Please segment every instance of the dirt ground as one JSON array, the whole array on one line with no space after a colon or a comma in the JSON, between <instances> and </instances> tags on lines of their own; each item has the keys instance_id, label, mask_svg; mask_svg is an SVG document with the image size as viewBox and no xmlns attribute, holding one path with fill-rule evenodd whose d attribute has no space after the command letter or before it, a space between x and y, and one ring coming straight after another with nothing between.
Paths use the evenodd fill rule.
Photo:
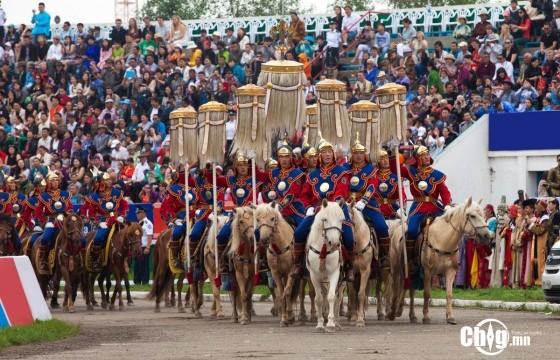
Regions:
<instances>
[{"instance_id":1,"label":"dirt ground","mask_svg":"<svg viewBox=\"0 0 560 360\"><path fill-rule=\"evenodd\" d=\"M81 329L80 335L61 341L14 347L0 351L0 359L111 359L115 358L138 359L224 359L247 358L310 359L369 359L373 358L410 359L476 359L486 357L473 347L463 347L460 343L460 332L462 325L474 326L483 319L494 318L504 322L510 331L521 332L531 335L531 347L507 347L500 357L510 359L557 359L560 343L558 339L559 318L549 314L525 312L514 312L468 309L455 309L455 316L459 325L446 325L444 308L431 308L432 325L409 324L407 311L402 318L393 322L376 320L375 307L368 308L366 328L350 327L345 319L342 323L343 330L334 334L314 334L314 324L296 325L281 329L277 318L270 316L270 303L255 303L257 315L251 324L244 327L229 320L209 321L210 303L205 303L202 313L207 318L195 319L188 309L187 314L179 314L176 308L163 308L161 313L153 313L153 303L139 300L122 312L113 312L97 308L92 312L88 312L79 300L76 314L66 314L57 309L52 311L54 317L79 325ZM226 314L230 313L229 303L223 303ZM416 308L417 316L421 317L421 308Z\"/></svg>"}]
</instances>

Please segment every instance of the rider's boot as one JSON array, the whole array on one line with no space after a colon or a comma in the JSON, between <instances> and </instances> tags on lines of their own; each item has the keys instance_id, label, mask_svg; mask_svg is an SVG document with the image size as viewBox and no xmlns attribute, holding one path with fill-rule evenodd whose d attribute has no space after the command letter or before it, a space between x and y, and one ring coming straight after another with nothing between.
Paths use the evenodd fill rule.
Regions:
<instances>
[{"instance_id":1,"label":"rider's boot","mask_svg":"<svg viewBox=\"0 0 560 360\"><path fill-rule=\"evenodd\" d=\"M172 261L173 266L177 268L182 268L184 264L181 264L180 253L181 243L179 239L177 240L170 240L169 245Z\"/></svg>"},{"instance_id":2,"label":"rider's boot","mask_svg":"<svg viewBox=\"0 0 560 360\"><path fill-rule=\"evenodd\" d=\"M380 249L379 250L379 258L381 265L382 268L389 268L389 255L390 243L390 239L391 238L388 237L384 238L379 238L378 241Z\"/></svg>"},{"instance_id":3,"label":"rider's boot","mask_svg":"<svg viewBox=\"0 0 560 360\"><path fill-rule=\"evenodd\" d=\"M218 244L217 247L217 254L216 261L219 261L219 270L221 274L225 274L229 273L229 266L227 257L225 253L225 250L227 246L227 244Z\"/></svg>"},{"instance_id":4,"label":"rider's boot","mask_svg":"<svg viewBox=\"0 0 560 360\"><path fill-rule=\"evenodd\" d=\"M102 246L92 246L92 270L93 272L97 272L101 271L101 260Z\"/></svg>"},{"instance_id":5,"label":"rider's boot","mask_svg":"<svg viewBox=\"0 0 560 360\"><path fill-rule=\"evenodd\" d=\"M48 268L47 259L49 251L49 246L39 245L38 249L39 263L39 269L42 271L46 271Z\"/></svg>"},{"instance_id":6,"label":"rider's boot","mask_svg":"<svg viewBox=\"0 0 560 360\"><path fill-rule=\"evenodd\" d=\"M415 259L415 254L416 240L412 239L407 239L406 242L406 249L408 265L408 270L409 274L415 274L417 270L417 259Z\"/></svg>"},{"instance_id":7,"label":"rider's boot","mask_svg":"<svg viewBox=\"0 0 560 360\"><path fill-rule=\"evenodd\" d=\"M294 265L290 275L295 278L302 278L304 271L305 249L305 243L294 243L293 253L294 257Z\"/></svg>"},{"instance_id":8,"label":"rider's boot","mask_svg":"<svg viewBox=\"0 0 560 360\"><path fill-rule=\"evenodd\" d=\"M191 257L191 264L192 268L197 270L202 268L201 267L199 255L198 257L195 253L195 252L199 243L200 242L189 242L189 249Z\"/></svg>"},{"instance_id":9,"label":"rider's boot","mask_svg":"<svg viewBox=\"0 0 560 360\"><path fill-rule=\"evenodd\" d=\"M354 282L354 252L352 251L348 251L348 258L346 262L345 275L345 281L350 282Z\"/></svg>"}]
</instances>

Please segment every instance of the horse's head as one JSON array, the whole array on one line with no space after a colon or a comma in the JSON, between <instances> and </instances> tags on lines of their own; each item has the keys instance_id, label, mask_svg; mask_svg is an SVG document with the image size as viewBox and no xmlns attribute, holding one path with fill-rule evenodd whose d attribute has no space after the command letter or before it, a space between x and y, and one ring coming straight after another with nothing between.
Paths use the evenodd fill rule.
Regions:
<instances>
[{"instance_id":1,"label":"horse's head","mask_svg":"<svg viewBox=\"0 0 560 360\"><path fill-rule=\"evenodd\" d=\"M247 239L252 241L254 234L254 227L253 218L255 206L251 205L251 206L240 207L234 210L233 213L234 219L232 225L232 233L236 230L238 234Z\"/></svg>"},{"instance_id":2,"label":"horse's head","mask_svg":"<svg viewBox=\"0 0 560 360\"><path fill-rule=\"evenodd\" d=\"M74 214L70 214L65 217L63 224L63 228L66 234L68 241L73 247L77 249L81 244L83 236L83 222L80 216Z\"/></svg>"},{"instance_id":3,"label":"horse's head","mask_svg":"<svg viewBox=\"0 0 560 360\"><path fill-rule=\"evenodd\" d=\"M277 206L275 202L268 204L262 204L258 206L255 212L256 219L257 223L257 228L259 232L260 243L267 248L276 230L282 215L276 207Z\"/></svg>"},{"instance_id":4,"label":"horse's head","mask_svg":"<svg viewBox=\"0 0 560 360\"><path fill-rule=\"evenodd\" d=\"M322 203L322 207L318 214L315 217L309 238L311 243L312 237L319 236L329 247L339 247L342 233L342 225L345 218L342 208L346 205L342 199L338 202L329 202L324 199Z\"/></svg>"},{"instance_id":5,"label":"horse's head","mask_svg":"<svg viewBox=\"0 0 560 360\"><path fill-rule=\"evenodd\" d=\"M491 240L492 236L484 217L484 213L482 208L480 205L481 200L478 202L472 200L472 196L456 208L451 210L450 209L449 220L450 224L455 214L461 214L456 218L461 218L460 230L462 230L467 237L480 239L481 241L488 242Z\"/></svg>"},{"instance_id":6,"label":"horse's head","mask_svg":"<svg viewBox=\"0 0 560 360\"><path fill-rule=\"evenodd\" d=\"M217 220L216 222L213 212L209 217L209 221L210 221L217 226L216 232L219 232L227 222L229 218L228 216L224 215L219 215L217 216Z\"/></svg>"},{"instance_id":7,"label":"horse's head","mask_svg":"<svg viewBox=\"0 0 560 360\"><path fill-rule=\"evenodd\" d=\"M139 256L142 252L142 238L143 230L140 224L135 222L128 224L125 228L123 232L122 239L122 246L127 249L133 252L134 256Z\"/></svg>"},{"instance_id":8,"label":"horse's head","mask_svg":"<svg viewBox=\"0 0 560 360\"><path fill-rule=\"evenodd\" d=\"M2 215L0 218L0 256L6 256L11 254L14 250L16 233L11 221L10 217L6 215Z\"/></svg>"}]
</instances>

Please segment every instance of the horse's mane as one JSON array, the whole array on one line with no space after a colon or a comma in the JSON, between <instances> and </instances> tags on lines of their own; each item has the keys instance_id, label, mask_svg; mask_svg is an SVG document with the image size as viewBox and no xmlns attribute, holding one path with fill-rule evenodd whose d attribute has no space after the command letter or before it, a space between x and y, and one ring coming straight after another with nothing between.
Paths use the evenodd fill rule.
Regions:
<instances>
[{"instance_id":1,"label":"horse's mane","mask_svg":"<svg viewBox=\"0 0 560 360\"><path fill-rule=\"evenodd\" d=\"M7 222L11 223L11 218L10 216L5 214L1 214L0 217L0 222Z\"/></svg>"},{"instance_id":2,"label":"horse's mane","mask_svg":"<svg viewBox=\"0 0 560 360\"><path fill-rule=\"evenodd\" d=\"M229 216L223 215L218 215L218 220L216 221L214 220L212 215L211 214L212 220L212 226L209 228L207 236L207 244L211 246L213 249L214 245L214 238L226 222L228 217ZM221 227L218 225L222 225Z\"/></svg>"},{"instance_id":3,"label":"horse's mane","mask_svg":"<svg viewBox=\"0 0 560 360\"><path fill-rule=\"evenodd\" d=\"M458 216L463 217L472 209L476 212L480 212L480 215L483 216L482 209L479 204L475 201L471 201L469 206L469 199L467 199L458 206L447 209L444 213L440 218L450 223L454 217Z\"/></svg>"},{"instance_id":4,"label":"horse's mane","mask_svg":"<svg viewBox=\"0 0 560 360\"><path fill-rule=\"evenodd\" d=\"M234 210L236 213L234 218L232 222L231 229L232 229L230 238L231 244L230 248L229 253L235 253L239 248L243 239L242 238L244 235L240 232L239 225L239 216L244 216L239 214L240 211L243 215L246 211L253 212L253 208L247 207L240 207Z\"/></svg>"},{"instance_id":5,"label":"horse's mane","mask_svg":"<svg viewBox=\"0 0 560 360\"><path fill-rule=\"evenodd\" d=\"M364 228L368 229L367 231L369 234L369 229L367 224L361 212L353 206L348 207L350 208L351 214L355 229L355 233L359 233Z\"/></svg>"},{"instance_id":6,"label":"horse's mane","mask_svg":"<svg viewBox=\"0 0 560 360\"><path fill-rule=\"evenodd\" d=\"M328 202L327 207L323 206L317 215L316 215L312 225L310 233L310 239L312 234L319 234L323 226L323 219L327 220L332 219L340 218L344 219L344 214L341 208L338 203L334 202Z\"/></svg>"}]
</instances>

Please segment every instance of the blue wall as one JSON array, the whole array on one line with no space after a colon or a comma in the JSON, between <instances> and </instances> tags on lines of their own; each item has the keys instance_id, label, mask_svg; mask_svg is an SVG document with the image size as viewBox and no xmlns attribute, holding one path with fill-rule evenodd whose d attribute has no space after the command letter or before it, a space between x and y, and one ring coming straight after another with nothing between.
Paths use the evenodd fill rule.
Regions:
<instances>
[{"instance_id":1,"label":"blue wall","mask_svg":"<svg viewBox=\"0 0 560 360\"><path fill-rule=\"evenodd\" d=\"M489 151L512 151L535 150L549 150L560 149L560 111L541 111L539 112L515 113L502 113L490 115L489 122Z\"/></svg>"}]
</instances>

